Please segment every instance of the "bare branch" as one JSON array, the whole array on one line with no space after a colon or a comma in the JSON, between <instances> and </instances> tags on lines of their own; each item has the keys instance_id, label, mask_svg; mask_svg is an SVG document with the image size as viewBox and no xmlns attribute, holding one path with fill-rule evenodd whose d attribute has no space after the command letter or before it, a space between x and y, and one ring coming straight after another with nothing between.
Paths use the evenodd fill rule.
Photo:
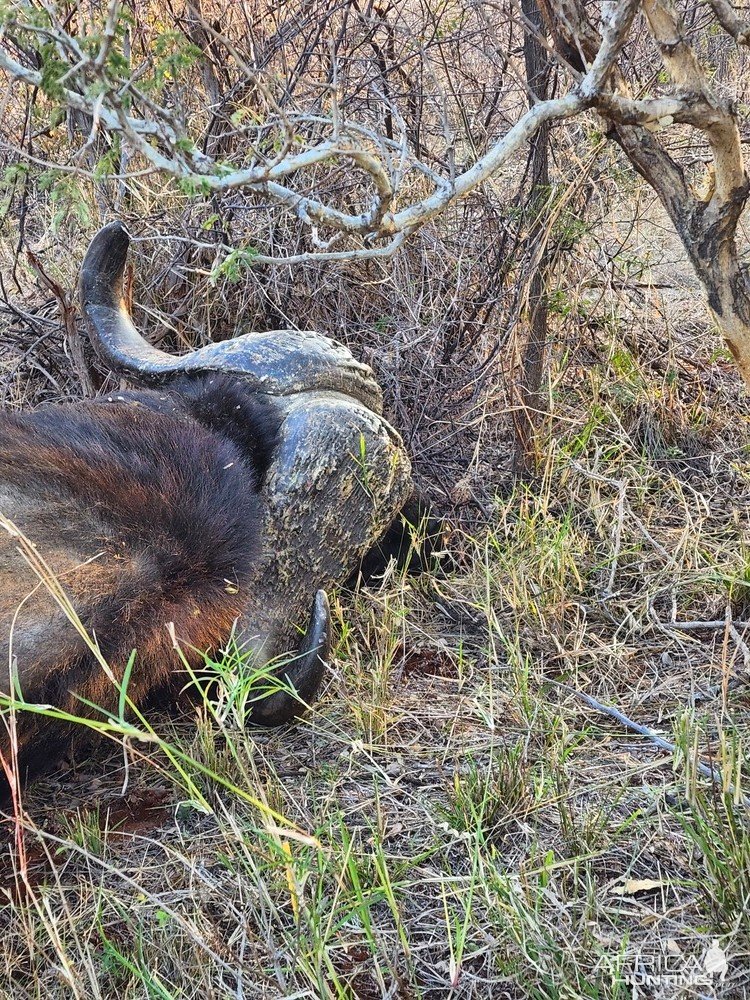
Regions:
<instances>
[{"instance_id":1,"label":"bare branch","mask_svg":"<svg viewBox=\"0 0 750 1000\"><path fill-rule=\"evenodd\" d=\"M383 132L369 122L355 121L343 91L344 68L336 42L327 41L307 110L295 110L288 98L289 81L278 79L220 24L207 24L198 2L190 4L189 39L204 39L215 67L220 51L233 72L241 122L235 125L232 96L209 110L213 117L191 133L196 116L172 99L172 85L162 86L151 53L134 70L117 52L121 0L106 0L95 44L77 39L55 4L42 3L47 17L24 20L26 8L19 5L0 29L0 68L13 82L42 90L56 104L88 116L88 140L78 152L77 164L102 132L121 135L131 178L146 170L173 178L189 193L215 197L237 190L292 211L307 229L310 249L286 257L286 262L388 257L414 232L490 181L522 151L538 131L592 109L605 120L608 137L616 140L634 167L655 190L673 222L706 293L712 314L750 386L750 273L736 252L735 233L749 194L736 107L712 81L698 57L673 0L535 0L559 59L559 95L505 118L506 124L477 141L458 94L435 79L434 92L456 99L455 115L438 99L431 126L442 151L434 153L420 135L410 137L392 88L370 83L367 100L384 118ZM700 193L692 188L663 134L672 126L688 126L705 136L711 150L713 179ZM647 87L634 71L636 23L653 37L670 80L666 87L649 66ZM748 44L750 30L730 0L707 0L707 14L740 44ZM224 135L242 136L241 151L226 164L209 138L220 120ZM328 196L325 185L335 171L358 179L355 204L341 198L341 186ZM55 53L51 73L42 55L51 48ZM459 140L456 122L463 122L465 135ZM394 61L376 41L379 56ZM372 28L386 23L379 14Z\"/></svg>"},{"instance_id":2,"label":"bare branch","mask_svg":"<svg viewBox=\"0 0 750 1000\"><path fill-rule=\"evenodd\" d=\"M94 61L94 65L96 69L101 70L106 61L116 34L117 25L121 7L120 0L110 0L110 3L104 28L100 49Z\"/></svg>"},{"instance_id":3,"label":"bare branch","mask_svg":"<svg viewBox=\"0 0 750 1000\"><path fill-rule=\"evenodd\" d=\"M741 45L750 45L750 22L742 21L737 15L732 4L725 0L707 0L721 26Z\"/></svg>"},{"instance_id":4,"label":"bare branch","mask_svg":"<svg viewBox=\"0 0 750 1000\"><path fill-rule=\"evenodd\" d=\"M398 146L402 161L398 169L399 178L410 167L432 178L436 189L419 202L392 213L391 209L397 194L397 179L382 160L360 142L367 137L384 152L390 140L373 132L323 119L335 136L296 154L287 150L273 161L227 172L188 142L175 117L128 81L124 84L155 118L153 122L130 115L122 103L122 87L114 88L102 73L104 45L110 45L116 3L110 4L104 42L95 62L87 59L83 53L74 69L103 80L107 90L94 101L69 87L63 88L63 99L69 106L91 115L96 114L106 129L123 133L138 152L156 169L183 181L193 182L203 190L219 193L241 188L270 198L294 211L303 222L373 239L390 238L401 232L410 233L468 195L495 174L543 125L579 114L612 73L638 6L638 0L619 0L607 27L605 40L591 66L578 85L565 96L535 105L471 167L454 177L442 178L407 154L403 143ZM375 193L370 211L356 215L347 213L281 183L312 166L339 159L349 159L371 179ZM22 66L0 48L0 66L12 77L30 86L42 86L42 73ZM234 53L231 43L207 24L209 33ZM242 63L243 70L250 76L252 69Z\"/></svg>"},{"instance_id":5,"label":"bare branch","mask_svg":"<svg viewBox=\"0 0 750 1000\"><path fill-rule=\"evenodd\" d=\"M585 97L594 98L604 90L615 67L621 51L627 40L631 25L640 5L640 0L621 0L614 7L606 22L601 43L589 71L580 83L579 90Z\"/></svg>"},{"instance_id":6,"label":"bare branch","mask_svg":"<svg viewBox=\"0 0 750 1000\"><path fill-rule=\"evenodd\" d=\"M669 0L644 0L644 11L653 35L659 47L665 67L669 72L678 88L685 93L685 101L703 105L714 110L710 119L704 116L691 123L705 132L709 140L714 160L716 178L715 197L721 204L732 198L737 190L745 185L746 180L738 127L732 111L723 100L714 94L695 54L685 38L684 26Z\"/></svg>"},{"instance_id":7,"label":"bare branch","mask_svg":"<svg viewBox=\"0 0 750 1000\"><path fill-rule=\"evenodd\" d=\"M613 719L628 729L646 738L657 747L675 758L678 753L678 746L666 739L649 727L635 721L613 706L604 704L586 693L561 682L552 681L552 683L589 705L593 709ZM698 759L694 759L693 765L698 773L712 781L722 792L734 797L738 795L744 806L750 807L750 798L739 793L735 786L728 782L721 770Z\"/></svg>"}]
</instances>

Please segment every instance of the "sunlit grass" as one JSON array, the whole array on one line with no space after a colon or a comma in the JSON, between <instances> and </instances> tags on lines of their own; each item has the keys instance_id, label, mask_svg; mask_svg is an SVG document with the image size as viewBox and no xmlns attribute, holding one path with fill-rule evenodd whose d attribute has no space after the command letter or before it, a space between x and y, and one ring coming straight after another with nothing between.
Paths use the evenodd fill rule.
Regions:
<instances>
[{"instance_id":1,"label":"sunlit grass","mask_svg":"<svg viewBox=\"0 0 750 1000\"><path fill-rule=\"evenodd\" d=\"M416 581L389 571L380 585L334 596L336 638L332 667L320 700L296 726L270 731L254 729L245 718L265 681L235 642L191 678L192 708L183 721L131 711L124 681L117 714L92 713L85 725L128 746L128 781L123 800L123 751L30 789L15 823L25 854L7 848L3 972L7 995L160 997L246 996L385 997L402 988L419 995L493 996L501 988L532 998L626 998L636 956L675 940L684 954L702 955L716 937L738 982L744 981L750 835L744 803L748 707L734 678L744 661L739 628L678 630L679 622L711 620L744 603L747 555L738 524L671 469L600 448L599 435L616 434L620 410L604 411L584 447L568 451L560 434L534 489L524 486L496 502L495 522L480 537L461 540L470 557L462 570ZM662 732L678 746L673 758L567 695L565 685L584 691ZM59 804L74 794L79 804L49 817L45 787ZM716 788L696 770L701 759L724 776ZM15 698L14 711L56 711Z\"/></svg>"},{"instance_id":2,"label":"sunlit grass","mask_svg":"<svg viewBox=\"0 0 750 1000\"><path fill-rule=\"evenodd\" d=\"M608 306L594 346L554 357L536 478L511 485L487 505L485 526L459 526L450 542L462 558L445 575L412 579L389 570L380 584L331 595L335 648L320 698L296 725L267 732L247 723L248 710L271 681L234 641L193 676L175 653L175 664L192 696L182 717L134 709L128 696L128 671L118 686L117 710L106 714L92 705L84 725L100 744L71 767L30 787L7 822L1 886L0 997L90 998L329 997L362 1000L391 997L631 998L626 980L640 954L672 948L701 959L715 937L729 958L727 996L747 992L750 837L746 803L750 573L747 429L719 379L712 388L674 351L664 372L626 342L617 310ZM659 732L678 746L674 758L577 700L571 689L585 692ZM61 715L53 706L29 706L19 690L0 709ZM715 785L698 772L697 762L710 763L722 777ZM594 310L579 303L571 313L582 324Z\"/></svg>"}]
</instances>

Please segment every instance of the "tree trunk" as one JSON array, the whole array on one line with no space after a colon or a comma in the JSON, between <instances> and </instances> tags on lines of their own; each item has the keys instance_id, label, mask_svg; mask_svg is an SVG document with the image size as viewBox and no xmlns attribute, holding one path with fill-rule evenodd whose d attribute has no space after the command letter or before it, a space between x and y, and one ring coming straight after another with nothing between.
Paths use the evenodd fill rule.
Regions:
<instances>
[{"instance_id":1,"label":"tree trunk","mask_svg":"<svg viewBox=\"0 0 750 1000\"><path fill-rule=\"evenodd\" d=\"M688 30L680 10L693 14L695 5L674 4L673 0L622 0L592 5L583 0L537 0L558 54L579 74L589 72L589 84L580 83L591 107L599 112L609 124L608 135L620 145L635 169L655 191L673 223L706 294L711 314L736 362L742 378L750 390L750 268L738 252L736 241L738 225L750 198L750 181L745 165L737 101L715 85L714 74L706 70L701 50L719 25L741 46L750 45L750 28L726 0L709 0L715 20L703 40L695 37L695 23ZM618 62L637 9L643 14L644 25L661 57L663 78L660 73L658 95L642 90L642 80L631 77L631 68ZM708 175L699 190L662 137L672 125L689 126L700 134L711 155ZM606 66L606 54L617 57ZM595 19L597 5L601 16Z\"/></svg>"},{"instance_id":2,"label":"tree trunk","mask_svg":"<svg viewBox=\"0 0 750 1000\"><path fill-rule=\"evenodd\" d=\"M736 302L723 307L723 311L720 315L711 307L711 313L736 363L740 373L746 385L750 391L750 314L746 299L743 306L739 309Z\"/></svg>"},{"instance_id":3,"label":"tree trunk","mask_svg":"<svg viewBox=\"0 0 750 1000\"><path fill-rule=\"evenodd\" d=\"M710 312L735 361L743 379L750 390L750 269L740 261L736 243L737 226L750 194L750 182L742 165L739 137L734 136L734 124L725 130L727 148L739 161L717 193L715 169L710 175L708 187L699 196L687 188L682 171L658 148L654 135L643 129L614 122L611 133L638 172L655 190L672 222L706 295ZM713 153L720 170L724 165L719 144Z\"/></svg>"},{"instance_id":4,"label":"tree trunk","mask_svg":"<svg viewBox=\"0 0 750 1000\"><path fill-rule=\"evenodd\" d=\"M727 203L716 222L706 220L707 210L702 213L700 231L693 226L676 226L694 269L704 288L711 314L734 359L745 383L750 389L750 275L747 268L740 263L736 247L735 234L739 213L732 201L744 207L749 186L745 184L736 193L736 198Z\"/></svg>"},{"instance_id":5,"label":"tree trunk","mask_svg":"<svg viewBox=\"0 0 750 1000\"><path fill-rule=\"evenodd\" d=\"M534 268L527 285L527 337L522 354L520 380L517 388L515 472L517 476L528 477L537 465L536 433L543 402L541 390L548 336L548 317L546 290L549 259L546 243L546 204L549 194L549 127L546 123L536 133L531 142L531 184L526 207L533 217L528 242ZM524 55L530 105L548 98L549 62L547 51L540 43L532 30L527 27L524 40ZM522 11L539 35L543 33L541 14L536 0L522 0Z\"/></svg>"}]
</instances>

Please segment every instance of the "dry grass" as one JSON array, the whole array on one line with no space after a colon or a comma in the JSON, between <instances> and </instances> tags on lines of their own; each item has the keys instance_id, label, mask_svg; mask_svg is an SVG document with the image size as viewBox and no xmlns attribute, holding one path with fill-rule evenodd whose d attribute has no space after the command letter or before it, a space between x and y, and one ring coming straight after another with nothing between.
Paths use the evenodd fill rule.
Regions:
<instances>
[{"instance_id":1,"label":"dry grass","mask_svg":"<svg viewBox=\"0 0 750 1000\"><path fill-rule=\"evenodd\" d=\"M547 460L538 481L495 500L491 523L474 538L461 539L466 567L444 579L385 580L380 588L340 597L337 647L329 685L312 713L294 728L269 733L241 730L205 711L186 721L154 720L160 736L186 756L182 776L161 753L133 741L125 795L122 752L100 752L75 769L37 784L25 800L25 871L17 850L7 847L1 966L6 996L246 997L626 997L632 993L624 978L669 956L676 974L718 939L730 960L727 981L687 988L684 995L745 996L747 976L750 837L742 805L695 775L696 760L712 761L741 793L750 705L747 688L749 479L741 391L729 363L695 364L695 346L674 336L669 345L675 367L663 372L653 351L630 354L615 323L596 343L582 343L552 370ZM679 749L675 760L581 704L568 689L583 690L674 739ZM247 794L283 816L283 822L246 800ZM681 631L673 622L723 622Z\"/></svg>"}]
</instances>

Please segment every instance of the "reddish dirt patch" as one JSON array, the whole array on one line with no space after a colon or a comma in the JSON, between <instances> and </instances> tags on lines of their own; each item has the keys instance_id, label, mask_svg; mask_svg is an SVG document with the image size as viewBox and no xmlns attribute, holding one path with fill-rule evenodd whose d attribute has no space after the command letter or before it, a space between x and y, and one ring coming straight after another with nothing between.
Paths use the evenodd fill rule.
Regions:
<instances>
[{"instance_id":1,"label":"reddish dirt patch","mask_svg":"<svg viewBox=\"0 0 750 1000\"><path fill-rule=\"evenodd\" d=\"M23 859L19 857L19 851L15 839L12 822L3 822L2 827L2 837L4 842L0 846L0 904L7 901L19 903L31 897L35 889L49 880L52 870L50 862L43 848L39 843L29 842L29 835L24 833Z\"/></svg>"},{"instance_id":2,"label":"reddish dirt patch","mask_svg":"<svg viewBox=\"0 0 750 1000\"><path fill-rule=\"evenodd\" d=\"M56 836L68 838L80 820L89 825L95 824L106 837L115 834L135 836L148 836L171 821L172 812L172 791L168 787L147 787L135 788L124 798L111 794L92 797L85 807L62 809L47 816L44 825L46 831ZM47 883L52 875L52 866L42 843L35 835L33 830L17 830L14 818L0 821L0 906L5 898L18 902L28 898L36 887ZM50 849L54 854L54 843Z\"/></svg>"},{"instance_id":3,"label":"reddish dirt patch","mask_svg":"<svg viewBox=\"0 0 750 1000\"><path fill-rule=\"evenodd\" d=\"M172 815L171 790L167 788L145 787L126 797L99 803L99 824L101 829L136 835L148 834L167 823Z\"/></svg>"},{"instance_id":4,"label":"reddish dirt patch","mask_svg":"<svg viewBox=\"0 0 750 1000\"><path fill-rule=\"evenodd\" d=\"M365 945L354 945L347 946L345 954L336 956L335 963L339 975L347 981L354 997L358 1000L378 1000L382 995L380 988L369 968L374 960L369 950Z\"/></svg>"},{"instance_id":5,"label":"reddish dirt patch","mask_svg":"<svg viewBox=\"0 0 750 1000\"><path fill-rule=\"evenodd\" d=\"M458 674L458 667L453 658L437 650L429 648L411 650L404 653L403 666L403 679L407 681L410 677L429 676L448 678L456 678Z\"/></svg>"}]
</instances>

